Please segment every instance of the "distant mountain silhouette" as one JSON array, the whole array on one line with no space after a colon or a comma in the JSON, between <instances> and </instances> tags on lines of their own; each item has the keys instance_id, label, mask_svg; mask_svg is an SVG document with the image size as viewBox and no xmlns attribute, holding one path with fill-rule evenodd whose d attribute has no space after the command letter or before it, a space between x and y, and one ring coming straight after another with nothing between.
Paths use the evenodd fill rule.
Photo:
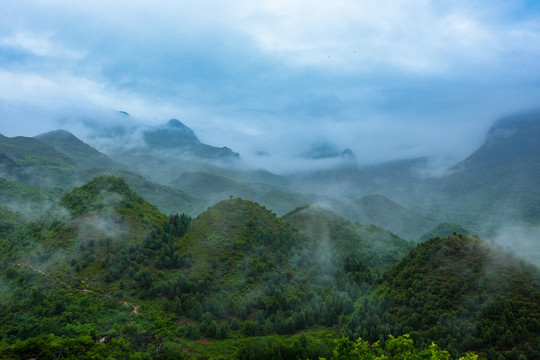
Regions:
<instances>
[{"instance_id":1,"label":"distant mountain silhouette","mask_svg":"<svg viewBox=\"0 0 540 360\"><path fill-rule=\"evenodd\" d=\"M147 130L143 134L144 140L149 149L154 150L174 150L182 152L189 155L204 159L217 160L230 160L239 158L239 154L234 152L229 147L216 147L201 143L195 134L194 131L185 125L180 121L176 119L171 119L166 124Z\"/></svg>"}]
</instances>

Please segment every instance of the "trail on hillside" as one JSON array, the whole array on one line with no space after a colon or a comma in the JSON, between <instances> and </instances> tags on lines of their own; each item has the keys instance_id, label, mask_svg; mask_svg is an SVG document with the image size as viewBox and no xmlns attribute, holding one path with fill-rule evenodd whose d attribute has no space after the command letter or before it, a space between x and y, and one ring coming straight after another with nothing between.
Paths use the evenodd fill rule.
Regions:
<instances>
[{"instance_id":1,"label":"trail on hillside","mask_svg":"<svg viewBox=\"0 0 540 360\"><path fill-rule=\"evenodd\" d=\"M62 285L68 289L73 290L72 286L66 282L58 278L43 270L37 268L31 264L25 263L13 263L13 265L26 268L38 273L47 278L52 280L57 283ZM120 303L127 307L131 307L133 309L132 312L134 314L139 314L138 309L139 311L140 306L124 300L119 300L119 304ZM100 293L90 289L84 288L79 291L85 294L94 293ZM110 296L110 293L102 293L99 295L106 296ZM88 282L85 280L81 280L81 282L86 284Z\"/></svg>"}]
</instances>

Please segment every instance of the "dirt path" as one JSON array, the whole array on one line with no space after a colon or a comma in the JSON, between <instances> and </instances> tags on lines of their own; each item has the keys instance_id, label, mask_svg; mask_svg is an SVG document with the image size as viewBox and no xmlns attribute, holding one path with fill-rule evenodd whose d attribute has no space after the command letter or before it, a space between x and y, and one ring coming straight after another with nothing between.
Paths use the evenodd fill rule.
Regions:
<instances>
[{"instance_id":1,"label":"dirt path","mask_svg":"<svg viewBox=\"0 0 540 360\"><path fill-rule=\"evenodd\" d=\"M132 307L133 309L132 313L137 314L138 314L139 305L136 305L132 303L125 301L121 301L123 300L119 301L124 304L127 307Z\"/></svg>"},{"instance_id":2,"label":"dirt path","mask_svg":"<svg viewBox=\"0 0 540 360\"><path fill-rule=\"evenodd\" d=\"M27 268L40 274L45 277L50 279L66 287L67 289L72 290L72 286L68 284L64 281L54 276L47 272L37 268L31 264L25 263L14 263L12 264L21 267ZM123 304L124 306L133 308L132 313L137 315L140 307L139 305L134 304L127 301L120 300L119 302ZM95 292L90 289L85 288L79 291L86 294ZM101 296L109 296L111 293L106 293ZM81 281L86 284L86 280Z\"/></svg>"},{"instance_id":3,"label":"dirt path","mask_svg":"<svg viewBox=\"0 0 540 360\"><path fill-rule=\"evenodd\" d=\"M61 284L67 288L71 290L72 288L71 286L64 281L59 279L59 278L53 276L49 273L39 269L30 264L26 263L17 263L14 265L21 267L25 267L31 270L39 273L45 277L51 279L56 282Z\"/></svg>"}]
</instances>

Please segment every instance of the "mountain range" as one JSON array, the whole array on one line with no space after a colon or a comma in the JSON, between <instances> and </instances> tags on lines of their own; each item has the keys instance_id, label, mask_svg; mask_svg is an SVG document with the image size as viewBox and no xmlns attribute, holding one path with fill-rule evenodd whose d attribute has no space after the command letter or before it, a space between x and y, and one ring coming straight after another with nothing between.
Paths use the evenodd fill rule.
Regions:
<instances>
[{"instance_id":1,"label":"mountain range","mask_svg":"<svg viewBox=\"0 0 540 360\"><path fill-rule=\"evenodd\" d=\"M503 245L496 232L505 224L533 229L540 223L538 190L540 118L536 112L511 116L495 123L480 148L439 177L424 177L417 172L429 159L412 159L360 168L355 164L283 176L243 166L241 156L229 149L202 144L193 131L174 118L164 125L141 129L142 144L105 154L62 129L33 137L0 137L0 352L2 358L126 358L166 359L171 358L335 358L340 335L390 345L389 336L407 334L419 349L427 349L434 341L454 358L472 350L489 359L536 359L540 353L540 271L540 247L537 239L512 231ZM354 157L335 146L323 143L311 157Z\"/></svg>"}]
</instances>

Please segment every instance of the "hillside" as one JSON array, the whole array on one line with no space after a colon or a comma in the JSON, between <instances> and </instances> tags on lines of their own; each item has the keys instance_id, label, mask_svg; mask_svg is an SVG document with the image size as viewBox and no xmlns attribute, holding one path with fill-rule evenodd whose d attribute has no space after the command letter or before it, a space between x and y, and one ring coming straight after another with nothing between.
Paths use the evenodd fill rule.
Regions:
<instances>
[{"instance_id":1,"label":"hillside","mask_svg":"<svg viewBox=\"0 0 540 360\"><path fill-rule=\"evenodd\" d=\"M366 195L360 199L353 201L352 205L355 210L355 214L353 218L357 219L360 223L376 225L391 231L404 238L410 240L416 239L431 228L435 226L435 221L419 214L398 204L382 195Z\"/></svg>"},{"instance_id":2,"label":"hillside","mask_svg":"<svg viewBox=\"0 0 540 360\"><path fill-rule=\"evenodd\" d=\"M540 174L540 112L532 112L509 116L498 121L491 127L482 146L467 158L452 168L453 173L434 182L433 191L444 195L454 212L462 212L465 217L470 216L474 228L490 235L497 229L499 219L504 219L505 223L526 222L532 224L540 224L540 191L537 185ZM471 225L462 223L465 227Z\"/></svg>"},{"instance_id":3,"label":"hillside","mask_svg":"<svg viewBox=\"0 0 540 360\"><path fill-rule=\"evenodd\" d=\"M25 185L14 181L10 181L0 177L0 205L13 211L25 213L31 215L35 215L44 210L57 200L62 194L64 190L57 188L47 188L35 186Z\"/></svg>"},{"instance_id":4,"label":"hillside","mask_svg":"<svg viewBox=\"0 0 540 360\"><path fill-rule=\"evenodd\" d=\"M131 189L157 207L163 214L184 213L194 216L203 211L210 203L206 198L201 198L190 194L202 194L199 192L193 192L189 193L173 188L153 182L138 174L128 170L110 169L91 169L79 172L77 182L85 183L98 176L113 176L121 178L128 184Z\"/></svg>"},{"instance_id":5,"label":"hillside","mask_svg":"<svg viewBox=\"0 0 540 360\"><path fill-rule=\"evenodd\" d=\"M102 176L92 180L85 185L74 189L62 198L62 204L69 210L72 215L79 216L86 216L101 212L106 212L113 216L122 216L135 225L141 224L160 226L164 221L164 216L158 211L156 207L150 204L136 193L132 191L123 179L110 176Z\"/></svg>"},{"instance_id":6,"label":"hillside","mask_svg":"<svg viewBox=\"0 0 540 360\"><path fill-rule=\"evenodd\" d=\"M368 289L370 277L366 276L366 267L357 262L347 262L329 251L317 242L301 234L270 211L256 203L236 198L219 202L201 214L191 222L186 232L176 243L180 254L184 254L189 260L186 270L178 279L183 290L182 297L178 296L178 307L182 309L180 314L199 322L199 333L218 340L223 334L219 335L207 326L213 322L223 331L228 325L231 333L236 329L245 336L280 334L291 334L317 326L329 327L337 324L340 316L345 316L353 311L353 301Z\"/></svg>"},{"instance_id":7,"label":"hillside","mask_svg":"<svg viewBox=\"0 0 540 360\"><path fill-rule=\"evenodd\" d=\"M283 219L319 243L327 252L344 257L346 261L359 260L368 266L371 273L381 273L400 260L413 245L388 231L373 225L362 225L358 223L353 223L328 209L320 206L307 206L298 208L285 215Z\"/></svg>"},{"instance_id":8,"label":"hillside","mask_svg":"<svg viewBox=\"0 0 540 360\"><path fill-rule=\"evenodd\" d=\"M232 161L239 158L239 154L226 147L220 148L201 143L192 130L177 119L171 119L166 124L149 129L144 132L144 140L147 147L152 150L175 152L186 157L193 157L206 160Z\"/></svg>"},{"instance_id":9,"label":"hillside","mask_svg":"<svg viewBox=\"0 0 540 360\"><path fill-rule=\"evenodd\" d=\"M0 315L4 322L0 334L0 353L25 358L40 356L46 358L45 352L61 348L74 359L88 353L98 358L108 354L134 353L141 357L162 358L170 352L177 358L188 356L208 358L275 358L284 352L295 358L330 358L338 331L373 342L389 334L410 333L421 350L433 339L456 354L466 350L480 350L488 354L508 351L511 338L518 354L535 353L533 341L538 334L538 269L499 249L472 238L435 239L418 246L405 256L412 245L384 229L352 223L331 211L317 207L298 208L285 216L290 225L259 204L237 198L222 201L209 208L193 220L185 214L165 216L136 193L122 179L112 176L100 176L62 196L61 207L50 208L45 217L26 223L13 213L0 211L7 216L0 229L6 234L1 243L0 279L5 286L0 294ZM492 339L493 352L485 346L487 335ZM484 326L491 326L493 334L484 335Z\"/></svg>"},{"instance_id":10,"label":"hillside","mask_svg":"<svg viewBox=\"0 0 540 360\"><path fill-rule=\"evenodd\" d=\"M69 180L77 168L76 162L66 155L58 151L54 148L36 139L21 136L11 138L0 135L0 165L2 169L3 176L9 180L17 181L28 185L43 186L53 186L57 184L66 184Z\"/></svg>"},{"instance_id":11,"label":"hillside","mask_svg":"<svg viewBox=\"0 0 540 360\"><path fill-rule=\"evenodd\" d=\"M179 177L170 183L171 187L184 191L191 194L204 194L204 196L211 204L228 198L232 196L250 200L262 204L271 209L278 214L283 214L300 205L306 202L307 196L303 196L286 190L282 187L246 178L251 174L244 174L238 173L234 178L207 172L190 172L186 171Z\"/></svg>"},{"instance_id":12,"label":"hillside","mask_svg":"<svg viewBox=\"0 0 540 360\"><path fill-rule=\"evenodd\" d=\"M79 167L87 169L92 168L121 168L122 166L116 163L105 155L101 153L97 150L79 139L72 134L64 130L56 130L33 137L42 142L51 146L60 152L68 156L76 162Z\"/></svg>"},{"instance_id":13,"label":"hillside","mask_svg":"<svg viewBox=\"0 0 540 360\"><path fill-rule=\"evenodd\" d=\"M441 239L435 238L417 246L398 264L384 274L381 284L376 288L372 297L364 300L364 304L351 319L348 326L351 330L375 339L387 332L410 332L417 343L434 341L455 353L474 350L483 352L490 358L496 358L497 352L503 352L508 359L520 352L534 353L532 349L540 332L540 309L537 302L540 297L540 273L537 267L496 246L491 245L477 238L459 236Z\"/></svg>"}]
</instances>

